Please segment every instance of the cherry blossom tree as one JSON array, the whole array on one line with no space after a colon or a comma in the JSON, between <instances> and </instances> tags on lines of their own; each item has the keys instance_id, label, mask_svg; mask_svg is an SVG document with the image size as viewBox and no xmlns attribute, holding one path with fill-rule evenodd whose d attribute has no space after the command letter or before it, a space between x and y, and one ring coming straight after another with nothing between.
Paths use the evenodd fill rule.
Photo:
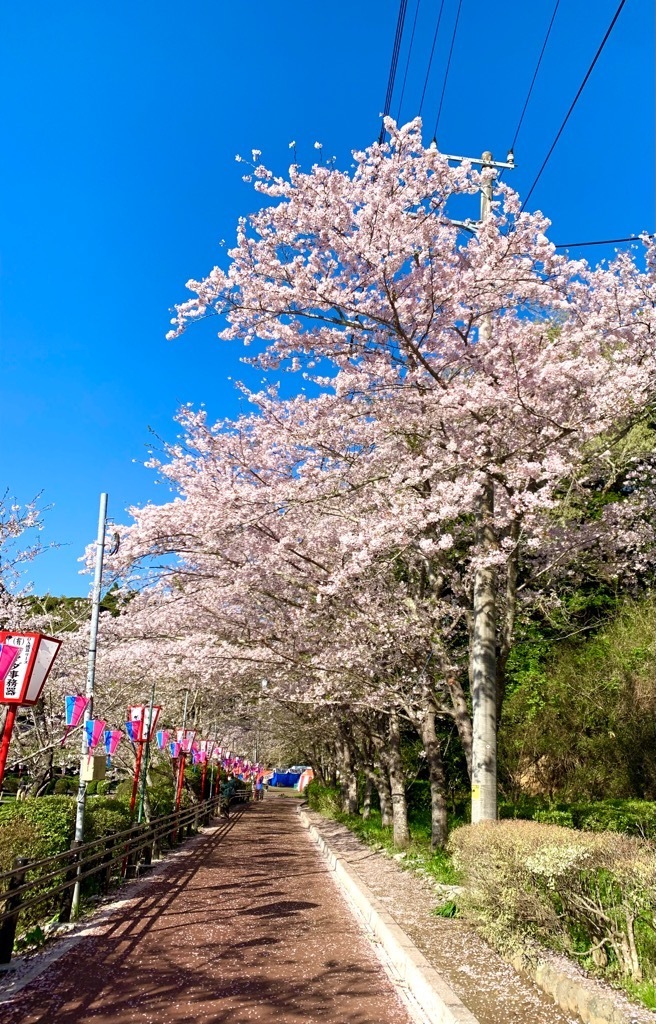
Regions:
<instances>
[{"instance_id":1,"label":"cherry blossom tree","mask_svg":"<svg viewBox=\"0 0 656 1024\"><path fill-rule=\"evenodd\" d=\"M221 320L220 338L255 346L254 362L266 369L302 370L319 389L335 397L342 422L355 414L366 438L354 450L379 445L372 460L396 469L385 473L380 504L366 522L359 508L338 543L350 556L342 575L352 575L387 550L422 544L424 553L457 550L470 619L470 675L473 701L472 784L474 821L496 816L496 722L504 669L514 634L520 574L556 519L562 492L582 486L590 468L590 446L601 435L611 450L649 407L654 386L654 248L648 244L646 271L625 253L599 269L559 254L547 237L549 222L542 214L522 212L520 198L507 186L495 182L492 215L468 238L451 218L449 211L488 184L493 170L476 171L465 162L455 167L433 147L424 148L418 121L401 128L387 120L390 142L355 154L352 174L319 164L306 173L293 164L286 178L275 176L254 157L251 179L268 204L241 224L227 265L188 285L196 297L178 306L172 337L196 319L215 312Z\"/></svg>"}]
</instances>

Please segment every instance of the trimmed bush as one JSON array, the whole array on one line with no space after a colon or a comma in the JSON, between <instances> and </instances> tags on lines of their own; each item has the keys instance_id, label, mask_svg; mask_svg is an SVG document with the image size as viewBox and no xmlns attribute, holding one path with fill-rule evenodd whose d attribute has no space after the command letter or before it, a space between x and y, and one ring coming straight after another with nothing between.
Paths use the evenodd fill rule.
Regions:
<instances>
[{"instance_id":1,"label":"trimmed bush","mask_svg":"<svg viewBox=\"0 0 656 1024\"><path fill-rule=\"evenodd\" d=\"M33 823L24 819L17 818L7 820L3 817L0 821L0 872L9 871L14 865L14 859L19 856L26 856L25 851L37 848L39 841L39 834L37 826Z\"/></svg>"},{"instance_id":2,"label":"trimmed bush","mask_svg":"<svg viewBox=\"0 0 656 1024\"><path fill-rule=\"evenodd\" d=\"M128 804L116 798L96 796L87 800L85 819L84 841L89 841L114 834L129 829L133 823Z\"/></svg>"},{"instance_id":3,"label":"trimmed bush","mask_svg":"<svg viewBox=\"0 0 656 1024\"><path fill-rule=\"evenodd\" d=\"M457 904L497 946L509 952L532 940L578 958L586 967L602 969L609 977L636 983L656 977L656 935L653 914L654 899L654 845L632 837L607 833L581 832L551 824L525 821L500 821L456 829L448 841L457 867L464 873L466 888Z\"/></svg>"},{"instance_id":4,"label":"trimmed bush","mask_svg":"<svg viewBox=\"0 0 656 1024\"><path fill-rule=\"evenodd\" d=\"M70 797L59 795L33 798L6 805L0 811L0 858L4 862L8 857L25 856L32 860L53 856L67 849L74 834L75 810L75 801ZM31 829L13 831L10 827L18 822L31 826Z\"/></svg>"},{"instance_id":5,"label":"trimmed bush","mask_svg":"<svg viewBox=\"0 0 656 1024\"><path fill-rule=\"evenodd\" d=\"M56 780L52 788L52 794L58 796L67 795L71 795L76 787L75 780L65 777L61 777Z\"/></svg>"}]
</instances>

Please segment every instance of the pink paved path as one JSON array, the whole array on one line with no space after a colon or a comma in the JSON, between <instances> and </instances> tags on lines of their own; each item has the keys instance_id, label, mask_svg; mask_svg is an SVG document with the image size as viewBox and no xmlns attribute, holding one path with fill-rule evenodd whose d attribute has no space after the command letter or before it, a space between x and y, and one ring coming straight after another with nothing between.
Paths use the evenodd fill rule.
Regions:
<instances>
[{"instance_id":1,"label":"pink paved path","mask_svg":"<svg viewBox=\"0 0 656 1024\"><path fill-rule=\"evenodd\" d=\"M1 1024L85 1024L244 1024L255 1021L269 1024L408 1024L408 1015L337 890L322 859L300 824L291 800L271 799L250 807L221 842L214 833L197 840L189 850L148 881L138 905L119 909L97 935L84 939L9 1003L0 1004Z\"/></svg>"}]
</instances>

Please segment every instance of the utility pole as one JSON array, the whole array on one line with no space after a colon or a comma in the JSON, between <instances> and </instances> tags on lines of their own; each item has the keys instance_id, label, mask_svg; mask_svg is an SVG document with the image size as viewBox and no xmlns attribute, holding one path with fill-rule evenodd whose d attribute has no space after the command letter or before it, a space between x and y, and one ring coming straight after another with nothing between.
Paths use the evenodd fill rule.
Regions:
<instances>
[{"instance_id":1,"label":"utility pole","mask_svg":"<svg viewBox=\"0 0 656 1024\"><path fill-rule=\"evenodd\" d=\"M86 695L88 701L84 714L84 724L82 732L79 789L78 787L75 832L75 842L79 845L83 840L87 783L84 779L84 764L89 752L86 731L86 723L93 718L96 653L104 552L108 495L102 492L100 498L94 581L92 595L92 608L87 668ZM74 920L78 915L80 895L80 880L75 883L71 908L71 915Z\"/></svg>"},{"instance_id":2,"label":"utility pole","mask_svg":"<svg viewBox=\"0 0 656 1024\"><path fill-rule=\"evenodd\" d=\"M473 823L497 819L497 732L496 711L497 695L496 672L496 569L491 566L482 566L475 570L473 589L473 628L471 656L472 722L472 752L471 819ZM488 477L485 482L477 528L477 539L480 558L488 555L495 548L495 535L493 525L494 503L494 481ZM491 214L494 176L491 170L486 174L486 169L494 167L492 153L486 151L482 157L483 161L480 203L480 225L483 226ZM489 342L492 335L492 312L484 314L480 324L479 337L482 342Z\"/></svg>"},{"instance_id":3,"label":"utility pole","mask_svg":"<svg viewBox=\"0 0 656 1024\"><path fill-rule=\"evenodd\" d=\"M470 681L472 697L472 745L471 822L476 823L497 818L497 687L496 661L497 577L495 567L483 566L475 571L473 587L473 622L470 657ZM468 162L481 166L480 217L478 223L470 221L451 221L456 225L476 234L492 214L493 186L496 171L515 168L514 154L511 149L505 162L494 161L492 153L486 150L480 158L467 158ZM485 557L497 547L493 521L494 511L494 482L489 476L484 485L477 527L477 540L480 556ZM486 312L481 319L479 329L479 341L488 343L492 336L492 312ZM463 162L465 157L445 154L448 160Z\"/></svg>"}]
</instances>

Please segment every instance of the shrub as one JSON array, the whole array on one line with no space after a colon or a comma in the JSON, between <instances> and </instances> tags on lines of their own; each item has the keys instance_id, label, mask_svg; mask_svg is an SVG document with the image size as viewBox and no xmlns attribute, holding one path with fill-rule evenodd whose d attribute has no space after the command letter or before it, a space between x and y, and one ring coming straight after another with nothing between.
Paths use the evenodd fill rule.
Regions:
<instances>
[{"instance_id":1,"label":"shrub","mask_svg":"<svg viewBox=\"0 0 656 1024\"><path fill-rule=\"evenodd\" d=\"M150 769L150 784L148 788L148 798L151 818L167 815L172 812L174 806L175 792L175 785L170 768L166 768L157 766Z\"/></svg>"},{"instance_id":2,"label":"shrub","mask_svg":"<svg viewBox=\"0 0 656 1024\"><path fill-rule=\"evenodd\" d=\"M55 782L52 789L53 795L71 795L74 791L74 780L66 777L60 777Z\"/></svg>"},{"instance_id":3,"label":"shrub","mask_svg":"<svg viewBox=\"0 0 656 1024\"><path fill-rule=\"evenodd\" d=\"M536 940L555 949L587 960L586 966L606 967L610 976L631 979L632 983L655 977L656 938L653 916L654 892L654 850L652 844L627 836L579 832L552 824L523 821L502 821L455 829L449 842L456 866L463 871L467 885L458 906L475 919L488 938L503 948L511 949L524 939Z\"/></svg>"},{"instance_id":4,"label":"shrub","mask_svg":"<svg viewBox=\"0 0 656 1024\"><path fill-rule=\"evenodd\" d=\"M34 831L24 830L24 844L13 856L26 856L33 860L55 855L67 849L74 833L75 811L75 801L70 797L59 795L45 797L33 798L7 805L0 814L0 848L2 848L7 827L12 823L21 822L31 825Z\"/></svg>"},{"instance_id":5,"label":"shrub","mask_svg":"<svg viewBox=\"0 0 656 1024\"><path fill-rule=\"evenodd\" d=\"M501 802L499 806L499 818L525 819L577 828L582 830L599 832L603 831L622 832L645 839L656 839L656 802L640 800L610 800L572 804L560 803L549 805L538 797L524 797L514 803Z\"/></svg>"},{"instance_id":6,"label":"shrub","mask_svg":"<svg viewBox=\"0 0 656 1024\"><path fill-rule=\"evenodd\" d=\"M571 809L573 824L578 828L591 831L608 831L621 832L647 839L656 839L656 802L636 800L611 800L590 804L574 804Z\"/></svg>"},{"instance_id":7,"label":"shrub","mask_svg":"<svg viewBox=\"0 0 656 1024\"><path fill-rule=\"evenodd\" d=\"M571 828L574 827L572 811L560 810L553 808L534 811L533 820L539 822L558 825Z\"/></svg>"},{"instance_id":8,"label":"shrub","mask_svg":"<svg viewBox=\"0 0 656 1024\"><path fill-rule=\"evenodd\" d=\"M115 797L122 800L130 800L134 781L125 779L118 784L115 791Z\"/></svg>"},{"instance_id":9,"label":"shrub","mask_svg":"<svg viewBox=\"0 0 656 1024\"><path fill-rule=\"evenodd\" d=\"M13 867L15 858L19 856L27 856L26 852L37 847L39 837L37 827L31 822L19 818L7 820L4 816L0 822L0 872L8 871Z\"/></svg>"},{"instance_id":10,"label":"shrub","mask_svg":"<svg viewBox=\"0 0 656 1024\"><path fill-rule=\"evenodd\" d=\"M306 793L308 804L311 809L327 815L336 815L341 813L341 794L339 788L324 785L315 779L306 788Z\"/></svg>"},{"instance_id":11,"label":"shrub","mask_svg":"<svg viewBox=\"0 0 656 1024\"><path fill-rule=\"evenodd\" d=\"M84 840L89 841L129 829L133 823L127 802L114 798L96 796L89 799L86 806Z\"/></svg>"}]
</instances>

